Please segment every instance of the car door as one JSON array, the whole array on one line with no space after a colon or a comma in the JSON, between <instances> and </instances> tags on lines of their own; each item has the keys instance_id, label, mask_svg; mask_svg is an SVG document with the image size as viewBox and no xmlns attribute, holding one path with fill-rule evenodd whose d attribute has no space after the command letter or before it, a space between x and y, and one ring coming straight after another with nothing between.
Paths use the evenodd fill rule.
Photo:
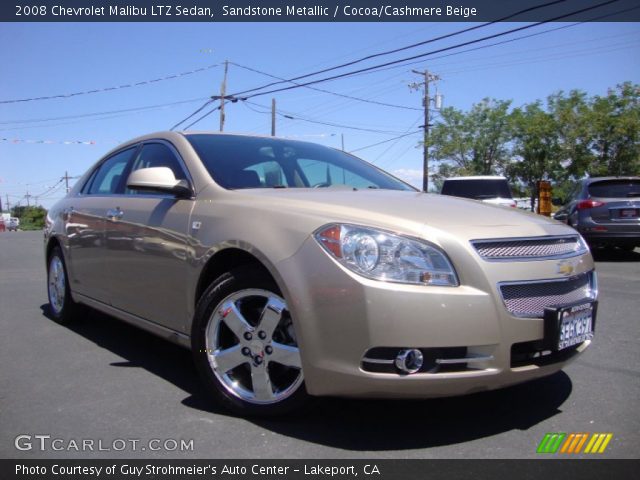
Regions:
<instances>
[{"instance_id":1,"label":"car door","mask_svg":"<svg viewBox=\"0 0 640 480\"><path fill-rule=\"evenodd\" d=\"M100 163L89 177L79 194L66 202L63 212L65 234L68 242L67 263L71 289L75 292L105 303L109 301L107 281L104 274L105 217L111 201L111 197L116 194L124 172L136 149L132 147L115 153Z\"/></svg>"},{"instance_id":2,"label":"car door","mask_svg":"<svg viewBox=\"0 0 640 480\"><path fill-rule=\"evenodd\" d=\"M127 189L125 180L123 194L112 198L110 217L106 219L106 270L110 284L110 301L113 306L126 312L176 330L186 332L191 321L186 317L188 309L186 296L188 232L193 200L178 197L168 193L150 193ZM158 140L145 142L137 153L127 174L140 168L169 167L177 178L186 180L193 185L187 169L175 148L167 142Z\"/></svg>"}]
</instances>

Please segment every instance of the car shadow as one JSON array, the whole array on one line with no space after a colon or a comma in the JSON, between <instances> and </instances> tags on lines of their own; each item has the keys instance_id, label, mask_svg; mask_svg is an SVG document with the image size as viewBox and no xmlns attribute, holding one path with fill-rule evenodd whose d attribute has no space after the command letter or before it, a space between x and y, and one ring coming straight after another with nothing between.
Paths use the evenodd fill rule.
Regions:
<instances>
[{"instance_id":1,"label":"car shadow","mask_svg":"<svg viewBox=\"0 0 640 480\"><path fill-rule=\"evenodd\" d=\"M595 261L598 262L609 262L613 263L622 262L640 262L640 250L636 249L632 251L625 250L618 248L593 248L591 252Z\"/></svg>"},{"instance_id":2,"label":"car shadow","mask_svg":"<svg viewBox=\"0 0 640 480\"><path fill-rule=\"evenodd\" d=\"M357 451L381 451L425 448L462 443L512 430L526 430L561 412L560 408L572 392L572 381L563 371L546 378L496 391L484 392L461 397L421 400L378 400L327 398L316 399L303 413L277 418L246 418L246 421L278 434L331 447ZM85 318L68 326L69 330L122 357L125 361L111 363L115 367L135 367L142 368L170 382L188 394L181 404L209 414L235 416L209 400L201 385L189 352L185 349L95 310L88 309ZM43 314L49 318L47 306L42 305Z\"/></svg>"}]
</instances>

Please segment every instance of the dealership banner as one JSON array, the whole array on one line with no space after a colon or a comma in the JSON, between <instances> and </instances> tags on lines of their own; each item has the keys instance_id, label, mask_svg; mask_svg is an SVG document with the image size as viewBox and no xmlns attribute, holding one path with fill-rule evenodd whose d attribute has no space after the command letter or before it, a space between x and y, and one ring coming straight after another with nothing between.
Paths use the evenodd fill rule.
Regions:
<instances>
[{"instance_id":1,"label":"dealership banner","mask_svg":"<svg viewBox=\"0 0 640 480\"><path fill-rule=\"evenodd\" d=\"M635 0L392 0L164 0L17 0L0 4L0 21L7 22L293 22L477 22L500 21L535 22L615 21L634 22L640 20L640 2Z\"/></svg>"},{"instance_id":2,"label":"dealership banner","mask_svg":"<svg viewBox=\"0 0 640 480\"><path fill-rule=\"evenodd\" d=\"M534 479L573 478L583 480L609 478L622 479L635 478L640 466L640 460L549 460L358 460L138 460L113 459L109 460L0 460L0 479L75 479L79 480L100 479L190 479L323 480L367 479L378 480L447 480L470 479L474 480L512 478L520 480Z\"/></svg>"}]
</instances>

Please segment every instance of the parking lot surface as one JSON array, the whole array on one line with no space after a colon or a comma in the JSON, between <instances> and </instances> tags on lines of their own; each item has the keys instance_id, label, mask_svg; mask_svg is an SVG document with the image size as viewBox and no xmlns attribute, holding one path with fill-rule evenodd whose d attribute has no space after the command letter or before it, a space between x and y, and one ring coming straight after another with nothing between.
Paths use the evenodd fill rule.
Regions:
<instances>
[{"instance_id":1,"label":"parking lot surface","mask_svg":"<svg viewBox=\"0 0 640 480\"><path fill-rule=\"evenodd\" d=\"M210 403L201 388L189 352L103 314L89 310L83 319L69 327L58 325L46 316L47 301L42 232L0 233L0 457L7 458L381 458L537 458L536 448L547 432L598 432L614 434L602 458L638 458L640 454L640 347L640 250L596 252L600 297L595 341L585 354L559 374L537 381L503 390L456 398L415 401L320 399L304 414L270 420L238 418ZM82 441L93 441L93 449L82 448Z\"/></svg>"}]
</instances>

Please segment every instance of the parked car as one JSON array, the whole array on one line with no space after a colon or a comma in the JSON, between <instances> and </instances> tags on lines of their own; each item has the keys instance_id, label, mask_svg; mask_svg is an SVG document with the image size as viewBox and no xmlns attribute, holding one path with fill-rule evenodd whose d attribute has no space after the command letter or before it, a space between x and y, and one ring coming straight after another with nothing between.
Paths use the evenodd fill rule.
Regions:
<instances>
[{"instance_id":1,"label":"parked car","mask_svg":"<svg viewBox=\"0 0 640 480\"><path fill-rule=\"evenodd\" d=\"M3 219L0 219L0 232L5 232L6 230L6 228L5 223Z\"/></svg>"},{"instance_id":2,"label":"parked car","mask_svg":"<svg viewBox=\"0 0 640 480\"><path fill-rule=\"evenodd\" d=\"M564 222L576 229L586 240L591 246L618 247L629 250L640 246L640 177L595 177L582 180L575 185L562 208L555 213L554 218Z\"/></svg>"},{"instance_id":3,"label":"parked car","mask_svg":"<svg viewBox=\"0 0 640 480\"><path fill-rule=\"evenodd\" d=\"M467 198L481 201L502 206L516 207L517 203L513 198L506 178L499 176L469 176L467 177L453 177L445 179L442 187L441 194Z\"/></svg>"},{"instance_id":4,"label":"parked car","mask_svg":"<svg viewBox=\"0 0 640 480\"><path fill-rule=\"evenodd\" d=\"M8 228L9 231L17 231L20 225L19 218L13 217L11 217L9 221Z\"/></svg>"},{"instance_id":5,"label":"parked car","mask_svg":"<svg viewBox=\"0 0 640 480\"><path fill-rule=\"evenodd\" d=\"M137 138L117 147L94 165L64 198L51 207L46 218L45 245L50 316L63 323L73 319L82 303L190 348L207 392L234 412L253 415L282 414L300 406L311 396L418 398L465 394L499 388L552 374L590 346L598 298L593 260L580 235L565 225L537 215L446 196L425 194L352 155L319 145L284 139L188 132L161 132Z\"/></svg>"}]
</instances>

